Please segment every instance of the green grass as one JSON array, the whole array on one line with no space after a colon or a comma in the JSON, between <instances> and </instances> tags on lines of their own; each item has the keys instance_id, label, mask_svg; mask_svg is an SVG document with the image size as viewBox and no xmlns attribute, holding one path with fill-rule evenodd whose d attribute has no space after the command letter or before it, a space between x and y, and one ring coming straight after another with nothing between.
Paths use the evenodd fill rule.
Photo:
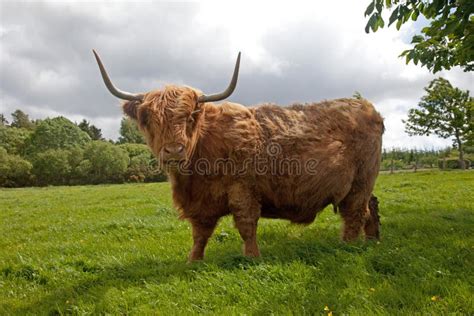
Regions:
<instances>
[{"instance_id":1,"label":"green grass","mask_svg":"<svg viewBox=\"0 0 474 316\"><path fill-rule=\"evenodd\" d=\"M171 204L170 189L168 183L13 189L0 190L0 314L193 314L197 313L258 314L326 314L325 305L336 315L410 314L474 314L473 296L474 274L474 172L421 172L380 175L375 192L381 202L382 240L378 242L344 244L339 240L341 219L328 208L311 225L304 227L277 220L260 220L258 238L263 258L254 260L245 259L241 254L241 241L229 217L222 220L210 242L203 262L190 265L186 264L187 253L191 246L191 233L189 223L178 220Z\"/></svg>"}]
</instances>

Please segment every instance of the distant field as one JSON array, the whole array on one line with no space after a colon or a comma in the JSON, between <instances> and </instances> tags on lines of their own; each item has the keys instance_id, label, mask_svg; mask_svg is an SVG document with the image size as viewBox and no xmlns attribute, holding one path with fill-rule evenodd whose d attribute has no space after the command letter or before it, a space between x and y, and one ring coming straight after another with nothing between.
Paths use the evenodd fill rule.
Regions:
<instances>
[{"instance_id":1,"label":"distant field","mask_svg":"<svg viewBox=\"0 0 474 316\"><path fill-rule=\"evenodd\" d=\"M328 314L331 310L333 315L414 314L474 314L474 172L433 172L384 174L379 177L376 193L381 203L382 228L382 242L344 244L339 240L340 218L327 208L310 226L303 227L276 220L260 220L258 236L263 258L251 261L241 256L241 241L229 217L222 221L208 247L205 262L189 265L185 263L191 244L191 231L187 222L179 221L171 205L170 189L168 183L35 188L0 190L0 314L161 314L166 315L208 313L223 314Z\"/></svg>"}]
</instances>

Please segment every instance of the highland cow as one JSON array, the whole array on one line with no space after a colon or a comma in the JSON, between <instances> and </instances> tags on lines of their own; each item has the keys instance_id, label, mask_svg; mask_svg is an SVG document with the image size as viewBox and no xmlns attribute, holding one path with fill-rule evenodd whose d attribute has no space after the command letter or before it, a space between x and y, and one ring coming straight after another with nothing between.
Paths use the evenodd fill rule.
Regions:
<instances>
[{"instance_id":1,"label":"highland cow","mask_svg":"<svg viewBox=\"0 0 474 316\"><path fill-rule=\"evenodd\" d=\"M207 95L196 89L184 86L169 86L142 94L134 94L119 90L112 83L98 55L94 52L105 84L113 95L126 101L123 105L124 113L137 123L151 149L167 173L172 187L174 205L180 211L180 217L191 221L194 244L189 255L189 261L202 259L207 242L221 217L231 214L244 243L243 252L245 256L260 256L256 235L258 219L262 217L287 219L295 223L308 224L314 221L317 214L330 204L341 213L343 221L342 237L346 242L356 239L363 228L367 239L379 238L379 223L377 202L372 193L380 165L382 133L384 129L382 117L367 100L351 99L339 99L308 104L296 104L286 107L267 104L251 107L229 102L218 104L213 103L229 97L236 86L240 61L239 53L230 85L223 93Z\"/></svg>"}]
</instances>

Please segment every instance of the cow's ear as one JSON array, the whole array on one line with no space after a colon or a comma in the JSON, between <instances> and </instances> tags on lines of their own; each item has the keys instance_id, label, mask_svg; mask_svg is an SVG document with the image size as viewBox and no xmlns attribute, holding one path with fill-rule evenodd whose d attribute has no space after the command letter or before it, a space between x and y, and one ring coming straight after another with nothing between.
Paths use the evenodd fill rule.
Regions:
<instances>
[{"instance_id":1,"label":"cow's ear","mask_svg":"<svg viewBox=\"0 0 474 316\"><path fill-rule=\"evenodd\" d=\"M139 109L138 113L138 117L137 119L140 126L144 127L148 126L151 116L151 110L149 107L143 106Z\"/></svg>"},{"instance_id":2,"label":"cow's ear","mask_svg":"<svg viewBox=\"0 0 474 316\"><path fill-rule=\"evenodd\" d=\"M124 112L127 116L136 121L137 119L138 121L138 111L140 103L139 101L134 100L132 101L126 101L122 106Z\"/></svg>"}]
</instances>

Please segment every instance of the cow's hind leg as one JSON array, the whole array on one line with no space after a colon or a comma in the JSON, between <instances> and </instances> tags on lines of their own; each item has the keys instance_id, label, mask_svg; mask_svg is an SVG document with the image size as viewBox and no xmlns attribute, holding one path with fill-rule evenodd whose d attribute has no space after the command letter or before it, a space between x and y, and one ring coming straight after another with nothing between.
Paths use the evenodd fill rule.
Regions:
<instances>
[{"instance_id":1,"label":"cow's hind leg","mask_svg":"<svg viewBox=\"0 0 474 316\"><path fill-rule=\"evenodd\" d=\"M373 195L372 195L369 202L369 207L370 215L368 219L366 221L364 226L364 230L366 238L367 239L379 239L380 235L379 229L380 221L380 217L378 213L379 208L378 207L378 198Z\"/></svg>"},{"instance_id":2,"label":"cow's hind leg","mask_svg":"<svg viewBox=\"0 0 474 316\"><path fill-rule=\"evenodd\" d=\"M258 219L248 219L244 217L238 217L234 216L235 225L238 230L240 235L244 242L243 249L243 255L250 257L259 257L260 255L256 237L257 227L257 223Z\"/></svg>"},{"instance_id":3,"label":"cow's hind leg","mask_svg":"<svg viewBox=\"0 0 474 316\"><path fill-rule=\"evenodd\" d=\"M368 206L368 202L369 198L361 194L351 194L344 198L339 205L340 212L344 222L343 226L342 237L343 241L352 241L358 238L361 230L363 228L370 216L370 212Z\"/></svg>"},{"instance_id":4,"label":"cow's hind leg","mask_svg":"<svg viewBox=\"0 0 474 316\"><path fill-rule=\"evenodd\" d=\"M212 234L217 224L218 218L204 218L202 219L191 219L193 239L194 243L191 251L189 255L189 262L198 260L202 260L204 256L204 251L207 244L208 240Z\"/></svg>"}]
</instances>

